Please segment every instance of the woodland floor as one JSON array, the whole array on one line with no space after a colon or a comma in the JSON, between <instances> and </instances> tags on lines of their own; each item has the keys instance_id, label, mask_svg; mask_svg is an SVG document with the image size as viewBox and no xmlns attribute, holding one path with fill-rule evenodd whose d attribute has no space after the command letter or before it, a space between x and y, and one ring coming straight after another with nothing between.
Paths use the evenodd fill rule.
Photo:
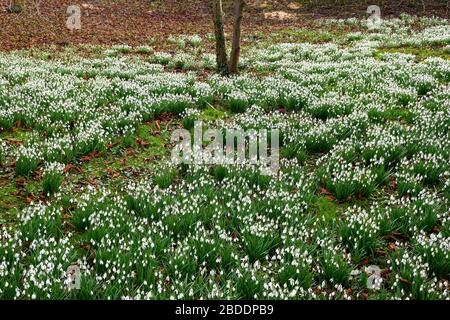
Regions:
<instances>
[{"instance_id":1,"label":"woodland floor","mask_svg":"<svg viewBox=\"0 0 450 320\"><path fill-rule=\"evenodd\" d=\"M37 14L35 7L29 6L19 14L6 13L6 0L1 0L0 5L0 51L6 51L50 45L63 46L70 44L119 44L140 45L148 43L150 38L162 38L170 34L206 34L212 31L208 1L202 0L164 0L140 1L136 0L122 1L100 0L86 0L81 3L82 17L82 31L71 34L65 27L67 6L74 4L74 0L45 0L40 5L40 14ZM299 4L300 2L286 0L276 1L249 0L243 24L244 32L275 31L288 27L309 26L313 20L326 17L360 17L365 14L367 5L327 6L310 7ZM382 15L387 16L395 16L402 12L421 15L449 17L449 5L442 1L426 1L426 8L407 1L391 1L395 4L384 4ZM225 1L224 7L227 27L231 27L232 17L232 5Z\"/></svg>"}]
</instances>

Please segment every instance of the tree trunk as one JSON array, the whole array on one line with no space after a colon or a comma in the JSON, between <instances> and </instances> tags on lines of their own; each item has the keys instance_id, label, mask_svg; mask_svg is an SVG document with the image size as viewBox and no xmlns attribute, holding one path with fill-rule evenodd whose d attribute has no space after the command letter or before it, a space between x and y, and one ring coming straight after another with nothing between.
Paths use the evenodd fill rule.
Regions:
<instances>
[{"instance_id":1,"label":"tree trunk","mask_svg":"<svg viewBox=\"0 0 450 320\"><path fill-rule=\"evenodd\" d=\"M227 75L229 71L228 66L226 47L226 43L224 31L223 13L222 6L222 0L212 0L213 17L214 21L215 32L216 46L216 51L217 71L223 75Z\"/></svg>"},{"instance_id":2,"label":"tree trunk","mask_svg":"<svg viewBox=\"0 0 450 320\"><path fill-rule=\"evenodd\" d=\"M238 66L240 54L241 46L240 48L241 36L241 27L243 16L243 10L246 4L244 0L234 0L234 17L233 36L232 49L229 66L229 72L232 74L236 74L238 71Z\"/></svg>"}]
</instances>

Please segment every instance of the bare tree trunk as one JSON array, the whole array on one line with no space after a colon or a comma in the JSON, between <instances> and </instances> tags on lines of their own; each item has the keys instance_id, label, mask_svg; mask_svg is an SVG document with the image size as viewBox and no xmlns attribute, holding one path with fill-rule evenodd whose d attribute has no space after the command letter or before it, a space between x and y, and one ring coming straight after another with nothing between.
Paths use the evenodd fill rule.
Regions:
<instances>
[{"instance_id":1,"label":"bare tree trunk","mask_svg":"<svg viewBox=\"0 0 450 320\"><path fill-rule=\"evenodd\" d=\"M233 34L232 49L229 66L229 72L232 74L236 74L238 71L238 66L240 54L241 46L240 48L241 36L241 27L243 16L243 10L246 4L244 0L234 0L234 19Z\"/></svg>"},{"instance_id":2,"label":"bare tree trunk","mask_svg":"<svg viewBox=\"0 0 450 320\"><path fill-rule=\"evenodd\" d=\"M217 70L220 74L225 75L229 74L226 47L226 43L224 31L223 13L222 6L222 0L212 0L212 4L214 23L215 30L216 48L216 52Z\"/></svg>"}]
</instances>

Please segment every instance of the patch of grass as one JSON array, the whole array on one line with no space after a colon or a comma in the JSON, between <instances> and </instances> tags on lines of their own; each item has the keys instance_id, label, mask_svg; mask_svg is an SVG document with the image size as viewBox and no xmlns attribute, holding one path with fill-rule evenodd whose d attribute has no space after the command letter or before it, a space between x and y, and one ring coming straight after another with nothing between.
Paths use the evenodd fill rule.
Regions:
<instances>
[{"instance_id":1,"label":"patch of grass","mask_svg":"<svg viewBox=\"0 0 450 320\"><path fill-rule=\"evenodd\" d=\"M44 194L50 196L58 192L60 188L63 181L63 177L60 173L51 172L49 173L44 174L42 183L43 185L43 190Z\"/></svg>"},{"instance_id":2,"label":"patch of grass","mask_svg":"<svg viewBox=\"0 0 450 320\"><path fill-rule=\"evenodd\" d=\"M155 182L159 187L163 189L167 189L174 181L178 173L176 169L169 169L165 171L164 171L155 177Z\"/></svg>"},{"instance_id":3,"label":"patch of grass","mask_svg":"<svg viewBox=\"0 0 450 320\"><path fill-rule=\"evenodd\" d=\"M19 158L18 158L15 165L15 172L16 176L28 176L30 175L37 169L38 163L35 159L30 158L23 156Z\"/></svg>"},{"instance_id":4,"label":"patch of grass","mask_svg":"<svg viewBox=\"0 0 450 320\"><path fill-rule=\"evenodd\" d=\"M194 119L189 117L186 117L182 120L183 126L186 130L190 130L194 128L195 124L195 120Z\"/></svg>"},{"instance_id":5,"label":"patch of grass","mask_svg":"<svg viewBox=\"0 0 450 320\"><path fill-rule=\"evenodd\" d=\"M0 184L0 224L9 222L13 220L21 207L24 205L22 199L18 195L19 190L17 188L12 182L5 182L1 181Z\"/></svg>"},{"instance_id":6,"label":"patch of grass","mask_svg":"<svg viewBox=\"0 0 450 320\"><path fill-rule=\"evenodd\" d=\"M385 111L380 111L373 109L368 111L368 115L370 119L372 119L377 122L396 121L403 121L409 124L411 124L414 118L414 113L408 109L404 108L391 108L393 109L383 110Z\"/></svg>"},{"instance_id":7,"label":"patch of grass","mask_svg":"<svg viewBox=\"0 0 450 320\"><path fill-rule=\"evenodd\" d=\"M262 261L265 257L267 255L273 251L281 242L281 240L278 234L274 234L261 237L252 234L248 234L244 236L245 248L246 252L249 257L250 263L253 263L257 261Z\"/></svg>"},{"instance_id":8,"label":"patch of grass","mask_svg":"<svg viewBox=\"0 0 450 320\"><path fill-rule=\"evenodd\" d=\"M122 144L123 148L129 148L135 146L135 140L133 135L127 135L122 138L121 146Z\"/></svg>"},{"instance_id":9,"label":"patch of grass","mask_svg":"<svg viewBox=\"0 0 450 320\"><path fill-rule=\"evenodd\" d=\"M212 169L212 173L215 179L219 181L222 181L228 174L228 169L223 166L217 165Z\"/></svg>"},{"instance_id":10,"label":"patch of grass","mask_svg":"<svg viewBox=\"0 0 450 320\"><path fill-rule=\"evenodd\" d=\"M14 129L4 131L0 131L0 139L2 139L8 141L12 143L22 143L26 141L29 137L31 133L30 131L25 131L21 129L13 128Z\"/></svg>"},{"instance_id":11,"label":"patch of grass","mask_svg":"<svg viewBox=\"0 0 450 320\"><path fill-rule=\"evenodd\" d=\"M212 121L220 119L224 119L224 118L228 117L228 113L224 110L223 110L218 107L216 107L208 106L207 108L203 110L201 114L200 119L206 121Z\"/></svg>"},{"instance_id":12,"label":"patch of grass","mask_svg":"<svg viewBox=\"0 0 450 320\"><path fill-rule=\"evenodd\" d=\"M323 277L328 281L335 283L344 285L348 283L349 279L350 273L352 269L348 262L344 260L342 256L338 254L333 253L326 249L322 253L320 256L320 265L323 270Z\"/></svg>"},{"instance_id":13,"label":"patch of grass","mask_svg":"<svg viewBox=\"0 0 450 320\"><path fill-rule=\"evenodd\" d=\"M242 299L248 300L257 298L263 290L263 284L262 286L263 281L251 273L246 271L242 276L237 279L236 284L236 290L239 298Z\"/></svg>"},{"instance_id":14,"label":"patch of grass","mask_svg":"<svg viewBox=\"0 0 450 320\"><path fill-rule=\"evenodd\" d=\"M339 215L339 205L337 205L334 201L330 200L323 196L316 196L313 201L312 206L313 212L314 212L319 216L324 217L325 221L331 223L337 219Z\"/></svg>"},{"instance_id":15,"label":"patch of grass","mask_svg":"<svg viewBox=\"0 0 450 320\"><path fill-rule=\"evenodd\" d=\"M416 57L416 61L421 61L431 57L441 57L439 58L450 60L450 53L442 47L423 47L419 48L415 47L401 47L397 48L382 48L378 49L376 53L376 58L384 53L393 53L414 54Z\"/></svg>"}]
</instances>

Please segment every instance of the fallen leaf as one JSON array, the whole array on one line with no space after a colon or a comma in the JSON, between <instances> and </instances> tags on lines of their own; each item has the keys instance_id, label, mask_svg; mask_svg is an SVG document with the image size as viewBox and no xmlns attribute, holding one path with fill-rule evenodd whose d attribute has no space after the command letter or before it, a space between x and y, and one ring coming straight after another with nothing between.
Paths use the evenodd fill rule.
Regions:
<instances>
[{"instance_id":1,"label":"fallen leaf","mask_svg":"<svg viewBox=\"0 0 450 320\"><path fill-rule=\"evenodd\" d=\"M149 143L141 139L136 139L136 143L142 148L144 148L150 145Z\"/></svg>"},{"instance_id":2,"label":"fallen leaf","mask_svg":"<svg viewBox=\"0 0 450 320\"><path fill-rule=\"evenodd\" d=\"M94 151L92 152L86 156L80 158L80 162L85 162L90 161L95 158L99 156L99 152L98 151Z\"/></svg>"},{"instance_id":3,"label":"fallen leaf","mask_svg":"<svg viewBox=\"0 0 450 320\"><path fill-rule=\"evenodd\" d=\"M66 165L63 171L63 173L67 173L71 171L72 170L74 170L78 172L78 173L82 173L84 171L81 168L74 165L70 163Z\"/></svg>"},{"instance_id":4,"label":"fallen leaf","mask_svg":"<svg viewBox=\"0 0 450 320\"><path fill-rule=\"evenodd\" d=\"M399 278L399 281L403 283L411 285L412 283L408 280L403 278Z\"/></svg>"},{"instance_id":5,"label":"fallen leaf","mask_svg":"<svg viewBox=\"0 0 450 320\"><path fill-rule=\"evenodd\" d=\"M389 275L392 271L393 270L388 269L384 269L382 270L381 271L381 277L385 279L387 279Z\"/></svg>"},{"instance_id":6,"label":"fallen leaf","mask_svg":"<svg viewBox=\"0 0 450 320\"><path fill-rule=\"evenodd\" d=\"M24 177L19 177L16 179L16 183L19 188L23 188L25 186L26 180Z\"/></svg>"},{"instance_id":7,"label":"fallen leaf","mask_svg":"<svg viewBox=\"0 0 450 320\"><path fill-rule=\"evenodd\" d=\"M397 250L398 248L399 247L394 244L396 243L390 242L389 242L387 247L388 247L389 250Z\"/></svg>"},{"instance_id":8,"label":"fallen leaf","mask_svg":"<svg viewBox=\"0 0 450 320\"><path fill-rule=\"evenodd\" d=\"M319 190L319 194L326 195L332 195L332 193L326 189L322 187L320 187Z\"/></svg>"}]
</instances>

